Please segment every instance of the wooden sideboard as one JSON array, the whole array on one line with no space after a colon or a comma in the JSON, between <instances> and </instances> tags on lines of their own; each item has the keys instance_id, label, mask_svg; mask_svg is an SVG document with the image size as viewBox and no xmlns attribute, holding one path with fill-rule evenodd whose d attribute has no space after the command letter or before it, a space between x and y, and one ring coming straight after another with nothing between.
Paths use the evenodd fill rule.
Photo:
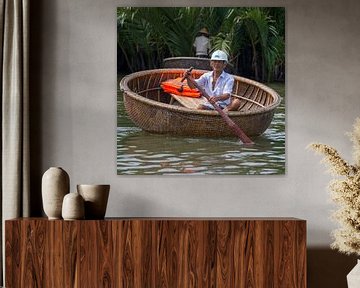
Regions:
<instances>
[{"instance_id":1,"label":"wooden sideboard","mask_svg":"<svg viewBox=\"0 0 360 288\"><path fill-rule=\"evenodd\" d=\"M176 288L192 287L261 288L301 288L306 287L306 221L293 218L137 218L120 218L101 220L86 220L76 221L48 220L44 218L23 218L5 221L6 259L6 287L39 287L52 288L75 287L95 288L106 287L156 288L163 287Z\"/></svg>"}]
</instances>

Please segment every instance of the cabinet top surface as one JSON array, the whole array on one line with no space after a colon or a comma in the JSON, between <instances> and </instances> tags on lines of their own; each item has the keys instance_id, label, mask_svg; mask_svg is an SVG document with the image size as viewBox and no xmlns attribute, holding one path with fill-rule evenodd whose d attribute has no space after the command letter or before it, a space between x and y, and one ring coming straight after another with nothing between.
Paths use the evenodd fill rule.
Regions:
<instances>
[{"instance_id":1,"label":"cabinet top surface","mask_svg":"<svg viewBox=\"0 0 360 288\"><path fill-rule=\"evenodd\" d=\"M307 220L297 218L289 217L109 217L102 220L74 220L77 221L305 221ZM61 219L57 220L49 220L46 218L37 217L35 218L30 217L28 218L21 218L9 219L5 221L30 221L34 220L39 221L65 221Z\"/></svg>"}]
</instances>

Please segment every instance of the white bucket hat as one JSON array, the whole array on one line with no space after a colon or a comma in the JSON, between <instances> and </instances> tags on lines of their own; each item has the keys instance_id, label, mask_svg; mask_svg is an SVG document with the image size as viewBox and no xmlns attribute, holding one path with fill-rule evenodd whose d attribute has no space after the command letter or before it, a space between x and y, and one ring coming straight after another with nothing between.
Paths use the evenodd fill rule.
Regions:
<instances>
[{"instance_id":1,"label":"white bucket hat","mask_svg":"<svg viewBox=\"0 0 360 288\"><path fill-rule=\"evenodd\" d=\"M217 50L213 52L211 56L211 60L215 60L228 62L228 57L226 53L224 51L220 50Z\"/></svg>"}]
</instances>

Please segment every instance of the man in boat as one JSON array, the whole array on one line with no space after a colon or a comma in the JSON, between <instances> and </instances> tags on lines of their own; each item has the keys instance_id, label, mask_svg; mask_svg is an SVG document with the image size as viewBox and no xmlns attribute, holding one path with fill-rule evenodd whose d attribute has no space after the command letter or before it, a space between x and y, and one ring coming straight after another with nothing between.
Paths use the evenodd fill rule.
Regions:
<instances>
[{"instance_id":1,"label":"man in boat","mask_svg":"<svg viewBox=\"0 0 360 288\"><path fill-rule=\"evenodd\" d=\"M194 42L193 45L195 47L196 53L196 57L203 58L208 58L208 53L211 47L210 45L209 34L208 30L206 28L202 28L198 33L197 37L196 37Z\"/></svg>"},{"instance_id":2,"label":"man in boat","mask_svg":"<svg viewBox=\"0 0 360 288\"><path fill-rule=\"evenodd\" d=\"M198 79L194 80L201 86L210 97L210 101L204 104L200 104L196 109L207 110L215 110L212 104L216 103L219 107L225 111L231 111L236 110L237 107L231 103L231 94L233 89L234 81L234 77L224 71L225 68L228 62L228 56L224 51L220 50L216 50L212 55L210 61L210 66L212 67L213 71L205 73ZM190 88L196 88L189 80L188 84Z\"/></svg>"}]
</instances>

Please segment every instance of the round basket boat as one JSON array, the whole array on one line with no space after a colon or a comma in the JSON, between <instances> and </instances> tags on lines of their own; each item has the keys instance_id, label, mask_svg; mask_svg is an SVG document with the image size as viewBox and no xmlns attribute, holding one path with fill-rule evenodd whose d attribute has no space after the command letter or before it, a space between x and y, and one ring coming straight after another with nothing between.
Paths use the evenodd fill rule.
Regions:
<instances>
[{"instance_id":1,"label":"round basket boat","mask_svg":"<svg viewBox=\"0 0 360 288\"><path fill-rule=\"evenodd\" d=\"M148 132L166 134L188 136L215 137L234 136L233 131L227 125L221 116L216 111L200 110L193 109L183 106L171 95L162 91L160 84L164 81L182 76L187 69L158 69L138 72L125 76L120 82L120 88L123 93L125 110L133 122L139 127ZM235 80L232 97L237 97L241 102L239 110L228 112L228 116L249 136L256 136L262 134L269 126L272 120L276 107L278 107L281 101L280 96L272 89L258 82L234 75ZM197 78L207 71L201 70L192 70L192 77Z\"/></svg>"},{"instance_id":2,"label":"round basket boat","mask_svg":"<svg viewBox=\"0 0 360 288\"><path fill-rule=\"evenodd\" d=\"M211 66L210 65L210 58L188 57L172 57L168 58L163 59L163 67L166 68L182 68L187 69L190 67L194 67L195 69L206 70L212 70ZM228 63L225 68L225 72L233 74L234 70L233 66L229 63Z\"/></svg>"}]
</instances>

